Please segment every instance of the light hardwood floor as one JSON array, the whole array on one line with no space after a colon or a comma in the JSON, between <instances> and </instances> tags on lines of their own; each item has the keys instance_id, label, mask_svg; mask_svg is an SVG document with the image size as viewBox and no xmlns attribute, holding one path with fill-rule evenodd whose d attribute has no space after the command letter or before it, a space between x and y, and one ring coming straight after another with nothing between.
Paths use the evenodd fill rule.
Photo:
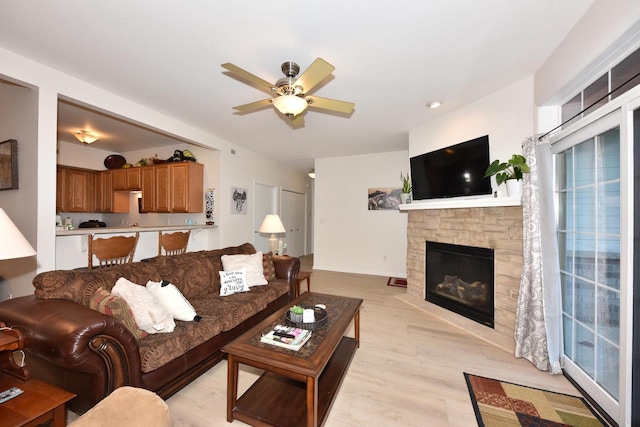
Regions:
<instances>
[{"instance_id":1,"label":"light hardwood floor","mask_svg":"<svg viewBox=\"0 0 640 427\"><path fill-rule=\"evenodd\" d=\"M405 292L404 288L386 286L387 277L340 273L314 270L311 279L311 291L363 298L361 313L361 342L324 426L472 426L477 425L463 374L465 372L575 395L579 394L565 378L538 371L533 365L498 348L396 298ZM226 426L226 362L221 362L175 395L167 400L176 427L197 426ZM240 394L254 382L260 372L241 365L239 388ZM310 271L312 258L303 257L303 270ZM232 425L245 425L237 420Z\"/></svg>"}]
</instances>

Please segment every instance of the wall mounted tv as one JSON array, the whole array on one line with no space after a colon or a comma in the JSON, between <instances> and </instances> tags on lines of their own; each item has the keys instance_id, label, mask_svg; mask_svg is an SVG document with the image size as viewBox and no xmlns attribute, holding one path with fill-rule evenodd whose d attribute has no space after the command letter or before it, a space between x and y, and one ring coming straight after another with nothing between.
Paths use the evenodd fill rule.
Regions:
<instances>
[{"instance_id":1,"label":"wall mounted tv","mask_svg":"<svg viewBox=\"0 0 640 427\"><path fill-rule=\"evenodd\" d=\"M490 163L489 156L489 137L487 135L438 150L410 158L413 200L420 200L466 196L472 196L491 195L492 191L490 178L484 178L485 172Z\"/></svg>"}]
</instances>

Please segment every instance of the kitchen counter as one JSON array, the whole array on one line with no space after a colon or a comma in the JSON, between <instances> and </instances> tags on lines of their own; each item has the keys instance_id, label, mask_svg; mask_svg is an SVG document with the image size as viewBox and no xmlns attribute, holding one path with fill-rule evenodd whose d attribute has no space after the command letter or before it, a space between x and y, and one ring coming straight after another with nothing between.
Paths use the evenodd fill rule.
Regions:
<instances>
[{"instance_id":1,"label":"kitchen counter","mask_svg":"<svg viewBox=\"0 0 640 427\"><path fill-rule=\"evenodd\" d=\"M195 225L176 225L142 226L126 226L104 227L82 228L75 228L71 230L56 230L56 236L79 236L93 234L109 234L124 233L147 232L170 231L195 230L217 228L217 225L216 225L193 224Z\"/></svg>"}]
</instances>

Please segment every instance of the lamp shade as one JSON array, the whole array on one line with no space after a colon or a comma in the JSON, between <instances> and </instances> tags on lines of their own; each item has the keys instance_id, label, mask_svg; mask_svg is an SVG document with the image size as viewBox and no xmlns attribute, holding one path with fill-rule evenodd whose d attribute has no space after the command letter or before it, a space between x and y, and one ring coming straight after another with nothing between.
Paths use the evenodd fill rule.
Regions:
<instances>
[{"instance_id":1,"label":"lamp shade","mask_svg":"<svg viewBox=\"0 0 640 427\"><path fill-rule=\"evenodd\" d=\"M308 104L305 99L295 95L282 95L272 100L273 104L281 113L291 117L295 116L303 112L307 108Z\"/></svg>"},{"instance_id":2,"label":"lamp shade","mask_svg":"<svg viewBox=\"0 0 640 427\"><path fill-rule=\"evenodd\" d=\"M259 231L261 233L283 233L286 231L284 226L279 216L275 214L268 214L261 225Z\"/></svg>"},{"instance_id":3,"label":"lamp shade","mask_svg":"<svg viewBox=\"0 0 640 427\"><path fill-rule=\"evenodd\" d=\"M2 208L0 208L0 260L19 258L31 256L35 255L37 253L11 220Z\"/></svg>"}]
</instances>

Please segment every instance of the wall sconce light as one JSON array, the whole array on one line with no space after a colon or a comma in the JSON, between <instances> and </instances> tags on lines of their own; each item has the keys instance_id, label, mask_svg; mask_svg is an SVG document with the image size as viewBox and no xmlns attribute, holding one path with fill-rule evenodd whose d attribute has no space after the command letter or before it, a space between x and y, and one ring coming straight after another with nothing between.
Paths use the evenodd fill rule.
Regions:
<instances>
[{"instance_id":1,"label":"wall sconce light","mask_svg":"<svg viewBox=\"0 0 640 427\"><path fill-rule=\"evenodd\" d=\"M93 143L99 139L97 136L93 135L90 131L85 130L81 130L73 134L74 136L77 140L86 144L90 144Z\"/></svg>"},{"instance_id":2,"label":"wall sconce light","mask_svg":"<svg viewBox=\"0 0 640 427\"><path fill-rule=\"evenodd\" d=\"M309 178L314 179L315 179L315 169L311 169L308 173Z\"/></svg>"}]
</instances>

